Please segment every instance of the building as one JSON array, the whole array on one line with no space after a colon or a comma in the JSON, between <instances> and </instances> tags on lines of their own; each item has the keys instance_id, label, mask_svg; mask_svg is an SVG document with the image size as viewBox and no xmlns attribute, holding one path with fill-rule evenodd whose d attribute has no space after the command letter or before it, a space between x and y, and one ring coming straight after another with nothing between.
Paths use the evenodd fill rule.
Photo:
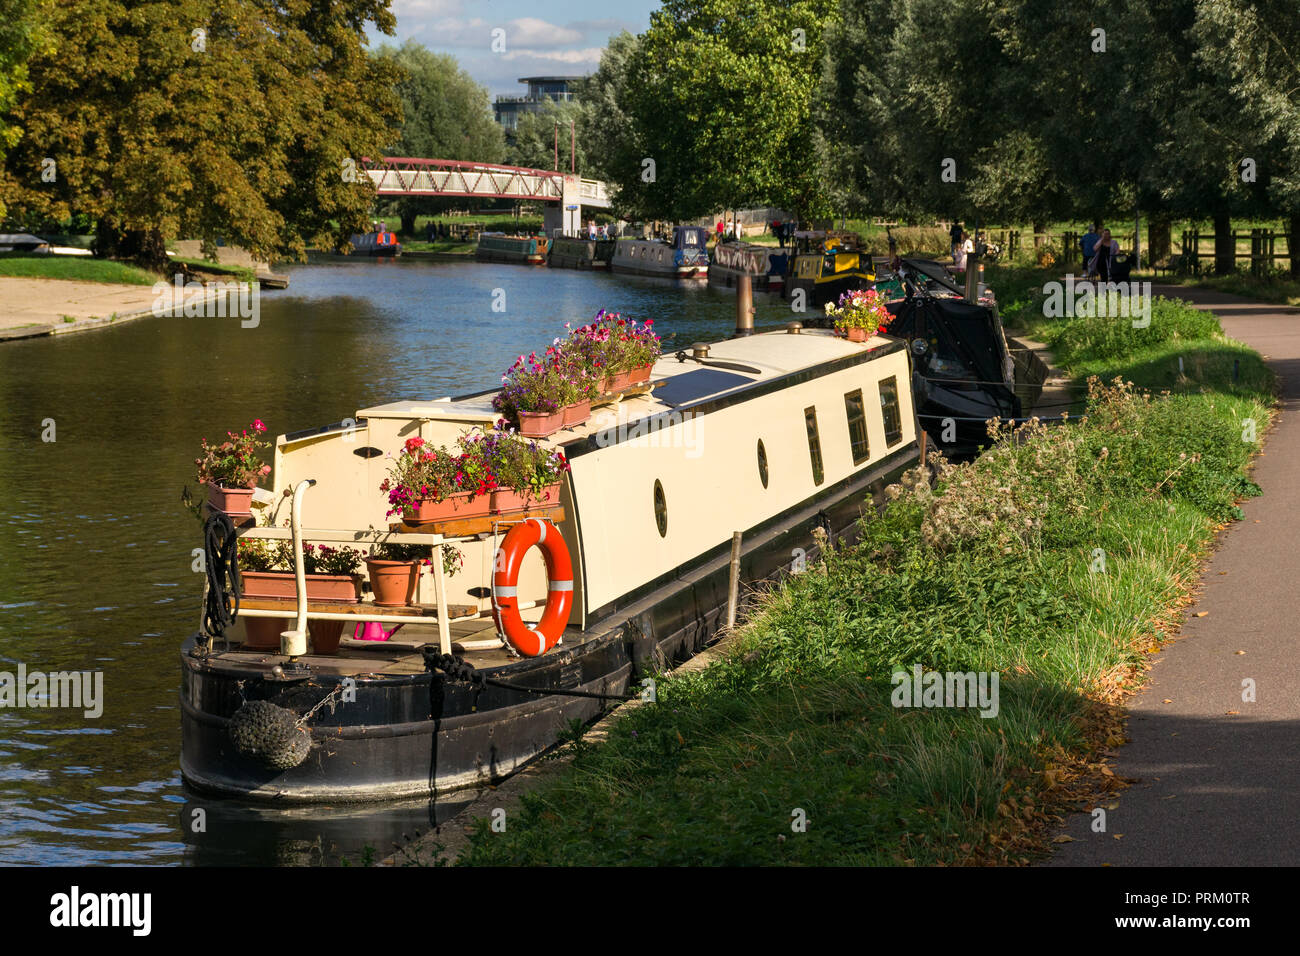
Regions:
<instances>
[{"instance_id":1,"label":"building","mask_svg":"<svg viewBox=\"0 0 1300 956\"><path fill-rule=\"evenodd\" d=\"M498 96L493 106L495 120L507 130L516 130L520 114L528 112L537 112L547 100L559 102L569 102L575 97L570 87L586 77L581 75L570 76L547 76L520 78L518 82L528 84L528 95L515 97Z\"/></svg>"}]
</instances>

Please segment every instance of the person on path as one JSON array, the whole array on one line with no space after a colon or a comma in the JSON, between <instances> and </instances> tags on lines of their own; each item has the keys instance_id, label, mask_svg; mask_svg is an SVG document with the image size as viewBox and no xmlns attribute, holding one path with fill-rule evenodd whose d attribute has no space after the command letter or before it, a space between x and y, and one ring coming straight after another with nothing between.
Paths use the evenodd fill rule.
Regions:
<instances>
[{"instance_id":1,"label":"person on path","mask_svg":"<svg viewBox=\"0 0 1300 956\"><path fill-rule=\"evenodd\" d=\"M1100 238L1095 247L1093 256L1089 263L1089 276L1096 274L1100 281L1109 282L1114 264L1115 257L1118 252L1118 242L1112 239L1110 229L1103 229Z\"/></svg>"},{"instance_id":2,"label":"person on path","mask_svg":"<svg viewBox=\"0 0 1300 956\"><path fill-rule=\"evenodd\" d=\"M1100 228L1098 223L1093 223L1085 234L1081 237L1080 243L1083 259L1083 266L1087 276L1091 278L1091 261L1094 257L1096 245L1100 239Z\"/></svg>"},{"instance_id":3,"label":"person on path","mask_svg":"<svg viewBox=\"0 0 1300 956\"><path fill-rule=\"evenodd\" d=\"M951 252L955 263L957 260L957 253L962 240L963 233L961 225L958 221L954 220L950 229L950 236Z\"/></svg>"},{"instance_id":4,"label":"person on path","mask_svg":"<svg viewBox=\"0 0 1300 956\"><path fill-rule=\"evenodd\" d=\"M954 252L954 261L957 271L964 271L966 267L966 259L968 251L973 251L973 244L970 240L967 234L963 231L960 236Z\"/></svg>"}]
</instances>

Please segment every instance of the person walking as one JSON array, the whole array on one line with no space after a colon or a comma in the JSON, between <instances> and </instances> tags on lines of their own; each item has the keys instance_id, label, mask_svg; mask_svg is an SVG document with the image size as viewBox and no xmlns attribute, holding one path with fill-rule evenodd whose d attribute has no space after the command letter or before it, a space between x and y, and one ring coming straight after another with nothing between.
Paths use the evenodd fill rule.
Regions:
<instances>
[{"instance_id":1,"label":"person walking","mask_svg":"<svg viewBox=\"0 0 1300 956\"><path fill-rule=\"evenodd\" d=\"M951 253L956 263L959 249L962 241L963 235L961 224L954 219L950 231L950 237Z\"/></svg>"},{"instance_id":2,"label":"person walking","mask_svg":"<svg viewBox=\"0 0 1300 956\"><path fill-rule=\"evenodd\" d=\"M1085 276L1092 278L1091 263L1095 255L1096 246L1100 239L1098 223L1093 223L1080 240Z\"/></svg>"}]
</instances>

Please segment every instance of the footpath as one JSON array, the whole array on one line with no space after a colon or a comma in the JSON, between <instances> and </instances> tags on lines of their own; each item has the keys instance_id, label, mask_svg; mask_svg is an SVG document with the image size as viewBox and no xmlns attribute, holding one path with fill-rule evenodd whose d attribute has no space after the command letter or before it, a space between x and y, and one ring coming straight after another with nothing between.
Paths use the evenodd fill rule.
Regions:
<instances>
[{"instance_id":1,"label":"footpath","mask_svg":"<svg viewBox=\"0 0 1300 956\"><path fill-rule=\"evenodd\" d=\"M1228 335L1257 349L1280 377L1280 411L1252 474L1264 493L1241 504L1245 517L1219 535L1179 638L1157 654L1146 685L1129 704L1128 743L1118 751L1114 773L1137 781L1117 796L1118 806L1106 813L1105 832L1093 832L1091 814L1072 814L1063 833L1068 836L1046 866L1259 866L1300 864L1300 635L1295 610L1300 572L1300 353L1300 309L1262 303L1208 290L1155 284L1154 293L1183 299L1217 314ZM1247 681L1253 681L1255 701L1242 700Z\"/></svg>"},{"instance_id":2,"label":"footpath","mask_svg":"<svg viewBox=\"0 0 1300 956\"><path fill-rule=\"evenodd\" d=\"M38 278L0 277L0 341L83 331L132 319L153 316L155 300L163 296L166 312L199 298L205 299L221 294L188 289L181 298L170 285L161 295L155 294L152 286Z\"/></svg>"}]
</instances>

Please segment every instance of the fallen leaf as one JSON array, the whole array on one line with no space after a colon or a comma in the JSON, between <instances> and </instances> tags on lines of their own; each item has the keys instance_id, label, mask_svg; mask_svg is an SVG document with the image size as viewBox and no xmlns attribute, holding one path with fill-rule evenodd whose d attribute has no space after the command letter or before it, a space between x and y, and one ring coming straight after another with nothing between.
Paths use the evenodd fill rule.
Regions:
<instances>
[{"instance_id":1,"label":"fallen leaf","mask_svg":"<svg viewBox=\"0 0 1300 956\"><path fill-rule=\"evenodd\" d=\"M1229 711L1224 714L1226 715L1237 715L1241 712L1234 710L1233 711Z\"/></svg>"},{"instance_id":2,"label":"fallen leaf","mask_svg":"<svg viewBox=\"0 0 1300 956\"><path fill-rule=\"evenodd\" d=\"M1115 834L1114 833L1113 838L1117 840L1121 839L1123 836L1123 834Z\"/></svg>"},{"instance_id":3,"label":"fallen leaf","mask_svg":"<svg viewBox=\"0 0 1300 956\"><path fill-rule=\"evenodd\" d=\"M1061 835L1053 839L1053 843L1061 844L1069 842L1075 842L1073 838L1067 835Z\"/></svg>"},{"instance_id":4,"label":"fallen leaf","mask_svg":"<svg viewBox=\"0 0 1300 956\"><path fill-rule=\"evenodd\" d=\"M1201 611L1194 614L1195 617L1203 617L1207 616L1209 612Z\"/></svg>"},{"instance_id":5,"label":"fallen leaf","mask_svg":"<svg viewBox=\"0 0 1300 956\"><path fill-rule=\"evenodd\" d=\"M1246 652L1243 650L1239 650L1234 653L1237 655L1245 655Z\"/></svg>"},{"instance_id":6,"label":"fallen leaf","mask_svg":"<svg viewBox=\"0 0 1300 956\"><path fill-rule=\"evenodd\" d=\"M1172 699L1167 698L1162 701L1162 702L1167 704L1173 702Z\"/></svg>"}]
</instances>

